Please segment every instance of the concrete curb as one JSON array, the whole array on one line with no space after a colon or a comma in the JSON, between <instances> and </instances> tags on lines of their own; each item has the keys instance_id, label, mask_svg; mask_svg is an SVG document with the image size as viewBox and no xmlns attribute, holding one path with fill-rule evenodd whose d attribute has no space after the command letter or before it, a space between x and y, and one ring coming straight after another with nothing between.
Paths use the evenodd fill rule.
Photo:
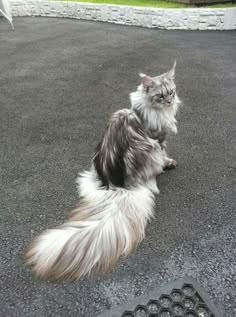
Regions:
<instances>
[{"instance_id":1,"label":"concrete curb","mask_svg":"<svg viewBox=\"0 0 236 317\"><path fill-rule=\"evenodd\" d=\"M80 19L113 23L125 25L139 26L151 28L171 29L194 30L232 30L236 29L236 8L211 8L175 9L161 9L141 7L137 7L114 5L99 4L76 2L60 2L44 0L40 0L36 1L32 0L10 0L13 16L35 16L60 17Z\"/></svg>"}]
</instances>

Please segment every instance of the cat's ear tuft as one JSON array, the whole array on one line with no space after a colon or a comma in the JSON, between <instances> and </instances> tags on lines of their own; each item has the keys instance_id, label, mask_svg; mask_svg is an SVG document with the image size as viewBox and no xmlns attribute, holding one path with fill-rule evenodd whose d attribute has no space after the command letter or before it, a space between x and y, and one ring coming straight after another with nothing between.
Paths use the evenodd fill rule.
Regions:
<instances>
[{"instance_id":1,"label":"cat's ear tuft","mask_svg":"<svg viewBox=\"0 0 236 317\"><path fill-rule=\"evenodd\" d=\"M175 61L172 68L171 69L167 74L167 77L173 80L175 79L175 75L176 61Z\"/></svg>"},{"instance_id":2,"label":"cat's ear tuft","mask_svg":"<svg viewBox=\"0 0 236 317\"><path fill-rule=\"evenodd\" d=\"M147 74L141 73L138 75L142 78L144 78L146 75Z\"/></svg>"},{"instance_id":3,"label":"cat's ear tuft","mask_svg":"<svg viewBox=\"0 0 236 317\"><path fill-rule=\"evenodd\" d=\"M155 83L153 79L150 77L142 73L140 73L140 77L142 78L142 83L144 88L146 89L154 86L154 82Z\"/></svg>"}]
</instances>

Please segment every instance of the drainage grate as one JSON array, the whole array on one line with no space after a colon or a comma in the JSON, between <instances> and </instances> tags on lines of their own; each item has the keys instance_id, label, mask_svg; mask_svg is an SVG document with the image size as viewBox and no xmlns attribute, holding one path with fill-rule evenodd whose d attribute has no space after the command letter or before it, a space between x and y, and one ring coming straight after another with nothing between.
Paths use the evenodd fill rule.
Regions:
<instances>
[{"instance_id":1,"label":"drainage grate","mask_svg":"<svg viewBox=\"0 0 236 317\"><path fill-rule=\"evenodd\" d=\"M139 297L134 300L111 311L102 314L98 317L218 317L220 316L216 311L205 292L193 279L187 277L169 284L163 287L157 289L145 296Z\"/></svg>"}]
</instances>

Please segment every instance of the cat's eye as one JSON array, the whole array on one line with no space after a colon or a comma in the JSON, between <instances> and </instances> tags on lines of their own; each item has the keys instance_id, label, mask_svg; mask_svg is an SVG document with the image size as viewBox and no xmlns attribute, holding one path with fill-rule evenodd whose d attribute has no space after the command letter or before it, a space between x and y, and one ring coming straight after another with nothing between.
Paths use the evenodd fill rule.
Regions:
<instances>
[{"instance_id":1,"label":"cat's eye","mask_svg":"<svg viewBox=\"0 0 236 317\"><path fill-rule=\"evenodd\" d=\"M157 94L156 97L158 99L163 99L164 95L163 97L163 94Z\"/></svg>"}]
</instances>

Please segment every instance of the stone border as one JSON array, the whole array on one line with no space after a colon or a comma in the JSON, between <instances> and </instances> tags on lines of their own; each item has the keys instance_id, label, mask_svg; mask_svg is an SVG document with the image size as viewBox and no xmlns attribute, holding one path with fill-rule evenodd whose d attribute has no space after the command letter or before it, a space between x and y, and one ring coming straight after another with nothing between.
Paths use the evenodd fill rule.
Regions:
<instances>
[{"instance_id":1,"label":"stone border","mask_svg":"<svg viewBox=\"0 0 236 317\"><path fill-rule=\"evenodd\" d=\"M142 7L138 7L114 5L74 2L60 2L44 0L10 0L13 16L38 16L71 18L87 20L107 22L125 25L139 26L151 28L170 29L195 30L232 30L236 29L236 8L219 8L215 9L207 8L177 9L161 9Z\"/></svg>"}]
</instances>

